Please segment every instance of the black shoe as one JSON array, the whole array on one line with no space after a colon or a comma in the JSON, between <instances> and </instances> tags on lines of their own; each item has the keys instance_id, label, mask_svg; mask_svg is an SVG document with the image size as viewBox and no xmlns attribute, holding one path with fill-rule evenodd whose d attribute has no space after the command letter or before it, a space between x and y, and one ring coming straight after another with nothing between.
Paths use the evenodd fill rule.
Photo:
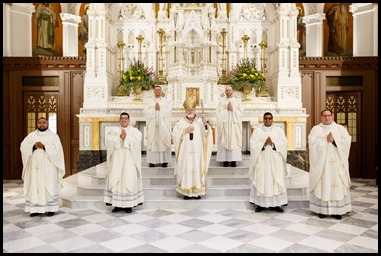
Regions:
<instances>
[{"instance_id":1,"label":"black shoe","mask_svg":"<svg viewBox=\"0 0 381 256\"><path fill-rule=\"evenodd\" d=\"M137 206L142 205L143 205L143 202L137 204L139 205Z\"/></svg>"},{"instance_id":2,"label":"black shoe","mask_svg":"<svg viewBox=\"0 0 381 256\"><path fill-rule=\"evenodd\" d=\"M255 210L255 212L260 212L264 209L260 206L257 206Z\"/></svg>"},{"instance_id":3,"label":"black shoe","mask_svg":"<svg viewBox=\"0 0 381 256\"><path fill-rule=\"evenodd\" d=\"M342 219L342 215L333 215L332 214L333 218L340 220Z\"/></svg>"},{"instance_id":4,"label":"black shoe","mask_svg":"<svg viewBox=\"0 0 381 256\"><path fill-rule=\"evenodd\" d=\"M116 207L111 211L114 213L118 212L123 210L124 209L120 207Z\"/></svg>"},{"instance_id":5,"label":"black shoe","mask_svg":"<svg viewBox=\"0 0 381 256\"><path fill-rule=\"evenodd\" d=\"M319 213L318 217L321 218L321 219L326 217L326 215L321 213Z\"/></svg>"},{"instance_id":6,"label":"black shoe","mask_svg":"<svg viewBox=\"0 0 381 256\"><path fill-rule=\"evenodd\" d=\"M272 209L277 212L283 213L284 211L281 207L277 206Z\"/></svg>"},{"instance_id":7,"label":"black shoe","mask_svg":"<svg viewBox=\"0 0 381 256\"><path fill-rule=\"evenodd\" d=\"M231 162L231 167L237 167L236 161L232 161L234 162Z\"/></svg>"},{"instance_id":8,"label":"black shoe","mask_svg":"<svg viewBox=\"0 0 381 256\"><path fill-rule=\"evenodd\" d=\"M226 161L224 162L223 163L223 167L228 167L228 162Z\"/></svg>"},{"instance_id":9,"label":"black shoe","mask_svg":"<svg viewBox=\"0 0 381 256\"><path fill-rule=\"evenodd\" d=\"M184 200L191 200L192 198L193 197L185 196L184 195Z\"/></svg>"},{"instance_id":10,"label":"black shoe","mask_svg":"<svg viewBox=\"0 0 381 256\"><path fill-rule=\"evenodd\" d=\"M132 213L132 209L133 208L129 207L125 209L125 212L128 213Z\"/></svg>"},{"instance_id":11,"label":"black shoe","mask_svg":"<svg viewBox=\"0 0 381 256\"><path fill-rule=\"evenodd\" d=\"M162 166L163 168L167 168L168 167L168 163L163 163Z\"/></svg>"},{"instance_id":12,"label":"black shoe","mask_svg":"<svg viewBox=\"0 0 381 256\"><path fill-rule=\"evenodd\" d=\"M192 197L192 198L197 200L201 199L201 196L199 195L196 197Z\"/></svg>"},{"instance_id":13,"label":"black shoe","mask_svg":"<svg viewBox=\"0 0 381 256\"><path fill-rule=\"evenodd\" d=\"M47 215L49 217L54 216L56 214L53 212L48 212Z\"/></svg>"},{"instance_id":14,"label":"black shoe","mask_svg":"<svg viewBox=\"0 0 381 256\"><path fill-rule=\"evenodd\" d=\"M151 163L149 163L149 167L155 167L155 165Z\"/></svg>"},{"instance_id":15,"label":"black shoe","mask_svg":"<svg viewBox=\"0 0 381 256\"><path fill-rule=\"evenodd\" d=\"M109 203L105 203L107 207L108 206L111 206L113 204Z\"/></svg>"},{"instance_id":16,"label":"black shoe","mask_svg":"<svg viewBox=\"0 0 381 256\"><path fill-rule=\"evenodd\" d=\"M39 216L41 214L39 213L31 213L30 216L31 217Z\"/></svg>"}]
</instances>

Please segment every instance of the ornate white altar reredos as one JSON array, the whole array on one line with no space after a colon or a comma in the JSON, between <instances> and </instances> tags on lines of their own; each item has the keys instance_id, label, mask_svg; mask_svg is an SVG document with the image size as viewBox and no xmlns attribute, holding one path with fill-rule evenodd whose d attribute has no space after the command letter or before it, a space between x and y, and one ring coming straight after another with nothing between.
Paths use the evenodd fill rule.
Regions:
<instances>
[{"instance_id":1,"label":"ornate white altar reredos","mask_svg":"<svg viewBox=\"0 0 381 256\"><path fill-rule=\"evenodd\" d=\"M184 115L182 104L186 97L193 97L204 103L204 111L215 130L216 125L215 110L219 100L224 94L224 89L229 73L241 59L248 58L256 60L257 67L266 77L266 84L270 97L257 97L252 90L249 100L245 101L245 124L247 135L244 144L248 150L248 140L252 129L260 122L265 111L273 112L275 123L283 127L290 141L289 150L306 150L306 113L302 105L301 78L299 72L299 44L296 36L298 11L294 3L254 3L248 4L238 3L234 4L218 3L115 3L111 4L99 3L91 3L88 11L89 25L89 38L86 45L87 59L83 107L79 115L80 127L80 150L105 150L104 135L109 126L116 125L121 111L127 111L136 125L144 131L144 119L142 112L144 101L153 96L153 91L143 91L142 101L136 101L134 95L126 96L116 96L121 71L125 71L134 60L141 60L148 67L153 67L165 94L173 103L173 124ZM242 92L235 92L235 96L242 97Z\"/></svg>"}]
</instances>

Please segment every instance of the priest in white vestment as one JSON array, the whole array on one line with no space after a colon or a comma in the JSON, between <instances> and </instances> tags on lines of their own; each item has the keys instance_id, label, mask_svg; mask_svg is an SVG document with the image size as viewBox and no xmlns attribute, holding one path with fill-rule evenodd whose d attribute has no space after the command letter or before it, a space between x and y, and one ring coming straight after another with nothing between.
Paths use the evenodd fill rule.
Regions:
<instances>
[{"instance_id":1,"label":"priest in white vestment","mask_svg":"<svg viewBox=\"0 0 381 256\"><path fill-rule=\"evenodd\" d=\"M141 153L142 133L136 128L129 124L130 122L130 117L128 113L122 112L119 119L120 126L111 128L106 135L107 159L107 165L106 184L104 198L104 202L108 205L114 206L113 212L123 211L127 213L131 213L133 207L143 204L144 198L141 165Z\"/></svg>"},{"instance_id":2,"label":"priest in white vestment","mask_svg":"<svg viewBox=\"0 0 381 256\"><path fill-rule=\"evenodd\" d=\"M144 116L146 121L147 147L147 163L149 163L149 167L153 167L159 163L165 169L172 160L171 151L171 128L172 106L172 102L166 98L162 96L162 88L157 84L154 88L154 98L146 102L143 111Z\"/></svg>"},{"instance_id":3,"label":"priest in white vestment","mask_svg":"<svg viewBox=\"0 0 381 256\"><path fill-rule=\"evenodd\" d=\"M321 123L313 127L308 137L309 144L310 180L309 185L310 193L310 210L319 214L319 218L324 218L328 215L332 215L335 219L341 219L343 215L352 210L351 204L350 191L351 183L349 169L349 156L351 144L351 137L345 127L336 123L330 110L323 110L321 113Z\"/></svg>"},{"instance_id":4,"label":"priest in white vestment","mask_svg":"<svg viewBox=\"0 0 381 256\"><path fill-rule=\"evenodd\" d=\"M206 179L212 152L212 132L211 127L204 116L198 117L195 110L196 103L193 99L188 99L183 104L186 111L186 116L177 122L174 127L172 136L175 147L175 153L176 159L175 163L174 174L176 185L176 191L184 196L185 200L194 199L200 199L202 195L206 195Z\"/></svg>"},{"instance_id":5,"label":"priest in white vestment","mask_svg":"<svg viewBox=\"0 0 381 256\"><path fill-rule=\"evenodd\" d=\"M280 206L287 205L288 201L287 194L287 189L285 184L285 180L287 175L287 151L288 141L282 128L273 125L273 116L270 112L266 112L263 116L263 123L253 131L250 140L250 156L249 177L252 183L249 199L250 203L257 205L255 212L259 212L267 208L280 212L284 211Z\"/></svg>"},{"instance_id":6,"label":"priest in white vestment","mask_svg":"<svg viewBox=\"0 0 381 256\"><path fill-rule=\"evenodd\" d=\"M65 174L65 165L63 149L59 136L48 128L49 127L48 120L44 117L40 117L37 121L37 130L29 133L21 143L20 147L23 165L22 178L24 185L25 207L25 212L30 212L31 217L37 216L43 213L47 213L47 216L53 216L59 209L59 199L63 178Z\"/></svg>"},{"instance_id":7,"label":"priest in white vestment","mask_svg":"<svg viewBox=\"0 0 381 256\"><path fill-rule=\"evenodd\" d=\"M244 112L244 107L242 103L241 99L237 98L233 96L233 88L229 85L225 87L225 96L219 102L217 109L217 149L216 162L223 162L223 166L226 167L230 166L235 168L237 165L236 161L242 161L242 145L243 137L242 120Z\"/></svg>"}]
</instances>

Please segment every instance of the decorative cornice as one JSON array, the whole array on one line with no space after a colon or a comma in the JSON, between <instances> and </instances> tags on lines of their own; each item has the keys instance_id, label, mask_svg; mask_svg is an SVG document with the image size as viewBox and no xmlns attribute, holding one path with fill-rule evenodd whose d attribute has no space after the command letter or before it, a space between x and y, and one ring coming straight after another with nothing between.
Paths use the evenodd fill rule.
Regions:
<instances>
[{"instance_id":1,"label":"decorative cornice","mask_svg":"<svg viewBox=\"0 0 381 256\"><path fill-rule=\"evenodd\" d=\"M378 57L349 57L332 56L328 57L299 57L299 66L300 70L326 70L328 69L337 70L338 68L344 70L355 70L359 69L378 70Z\"/></svg>"},{"instance_id":2,"label":"decorative cornice","mask_svg":"<svg viewBox=\"0 0 381 256\"><path fill-rule=\"evenodd\" d=\"M60 13L60 16L62 20L62 22L72 23L73 24L77 24L81 21L81 17L79 16L67 13Z\"/></svg>"},{"instance_id":3,"label":"decorative cornice","mask_svg":"<svg viewBox=\"0 0 381 256\"><path fill-rule=\"evenodd\" d=\"M72 70L76 69L81 70L86 70L86 57L50 57L3 57L3 71L15 70L27 70L34 69L47 70L68 69Z\"/></svg>"},{"instance_id":4,"label":"decorative cornice","mask_svg":"<svg viewBox=\"0 0 381 256\"><path fill-rule=\"evenodd\" d=\"M322 23L323 20L325 20L326 16L324 13L316 13L318 14L314 14L306 16L303 17L303 22L307 25L315 23Z\"/></svg>"}]
</instances>

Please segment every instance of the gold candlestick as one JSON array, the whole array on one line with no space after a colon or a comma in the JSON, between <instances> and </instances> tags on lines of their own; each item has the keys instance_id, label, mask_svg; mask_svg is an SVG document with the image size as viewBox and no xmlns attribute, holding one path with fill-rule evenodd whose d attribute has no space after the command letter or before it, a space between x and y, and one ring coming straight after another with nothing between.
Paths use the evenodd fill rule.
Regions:
<instances>
[{"instance_id":1,"label":"gold candlestick","mask_svg":"<svg viewBox=\"0 0 381 256\"><path fill-rule=\"evenodd\" d=\"M165 33L165 31L164 30L160 28L158 31L159 35L159 67L157 79L157 83L160 84L165 84L166 82L166 81L163 75L163 37Z\"/></svg>"},{"instance_id":2,"label":"gold candlestick","mask_svg":"<svg viewBox=\"0 0 381 256\"><path fill-rule=\"evenodd\" d=\"M144 39L145 38L141 35L137 36L136 38L138 41L139 46L138 51L138 59L141 63L142 59L142 42Z\"/></svg>"},{"instance_id":3,"label":"gold candlestick","mask_svg":"<svg viewBox=\"0 0 381 256\"><path fill-rule=\"evenodd\" d=\"M241 38L244 44L244 58L246 61L247 57L247 43L250 38L249 36L245 35Z\"/></svg>"},{"instance_id":4,"label":"gold candlestick","mask_svg":"<svg viewBox=\"0 0 381 256\"><path fill-rule=\"evenodd\" d=\"M266 70L265 55L265 48L267 48L267 44L266 40L267 40L265 35L263 35L262 38L263 38L260 44L259 45L261 49L261 73L264 78L265 78L266 74ZM257 95L261 97L269 97L269 94L266 87L265 88L261 88L263 89L259 91Z\"/></svg>"},{"instance_id":5,"label":"gold candlestick","mask_svg":"<svg viewBox=\"0 0 381 256\"><path fill-rule=\"evenodd\" d=\"M222 39L222 75L219 82L221 84L227 84L229 79L227 75L226 62L226 40L226 36L227 32L225 28L223 28L220 33L221 33Z\"/></svg>"},{"instance_id":6,"label":"gold candlestick","mask_svg":"<svg viewBox=\"0 0 381 256\"><path fill-rule=\"evenodd\" d=\"M124 72L124 51L125 43L123 41L123 35L122 30L119 30L118 35L118 41L117 46L119 50L119 66L120 78L121 80Z\"/></svg>"}]
</instances>

